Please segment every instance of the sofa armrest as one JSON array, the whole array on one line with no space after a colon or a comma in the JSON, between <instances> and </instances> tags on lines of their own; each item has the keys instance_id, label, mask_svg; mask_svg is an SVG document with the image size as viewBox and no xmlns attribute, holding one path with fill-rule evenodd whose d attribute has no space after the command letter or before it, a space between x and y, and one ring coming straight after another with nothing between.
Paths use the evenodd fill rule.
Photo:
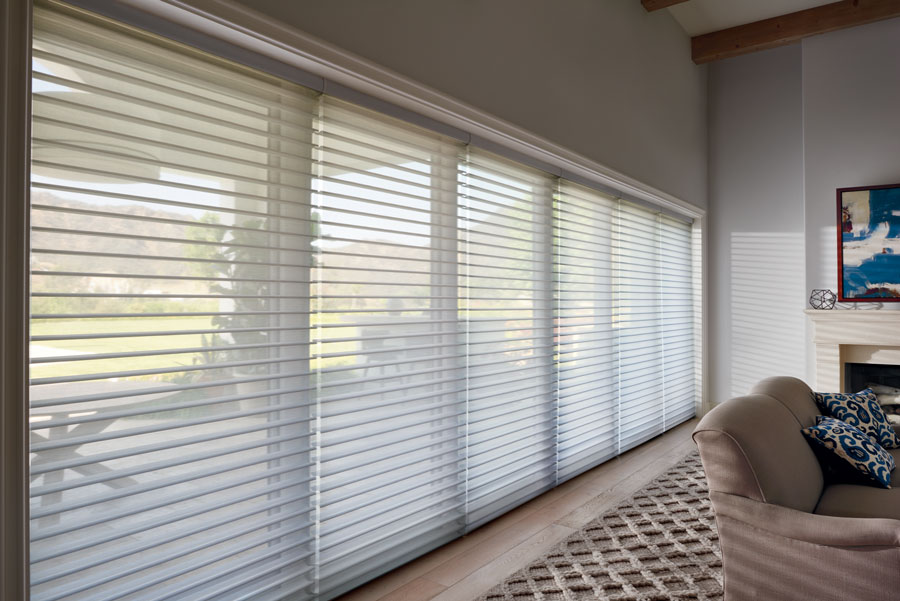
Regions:
<instances>
[{"instance_id":1,"label":"sofa armrest","mask_svg":"<svg viewBox=\"0 0 900 601\"><path fill-rule=\"evenodd\" d=\"M748 524L758 529L783 537L818 545L842 547L900 547L900 520L881 518L857 518L826 516L804 512L725 493L710 491L710 498L717 514Z\"/></svg>"}]
</instances>

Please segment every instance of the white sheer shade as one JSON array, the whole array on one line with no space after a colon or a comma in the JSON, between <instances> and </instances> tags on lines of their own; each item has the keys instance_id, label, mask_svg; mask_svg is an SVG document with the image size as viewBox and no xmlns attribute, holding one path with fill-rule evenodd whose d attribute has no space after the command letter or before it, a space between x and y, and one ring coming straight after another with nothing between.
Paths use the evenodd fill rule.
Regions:
<instances>
[{"instance_id":1,"label":"white sheer shade","mask_svg":"<svg viewBox=\"0 0 900 601\"><path fill-rule=\"evenodd\" d=\"M618 330L613 318L613 300L616 296L613 280L611 228L616 208L615 199L563 180L555 206L555 288L559 385L558 390L558 471L562 480L618 454L619 380Z\"/></svg>"},{"instance_id":2,"label":"white sheer shade","mask_svg":"<svg viewBox=\"0 0 900 601\"><path fill-rule=\"evenodd\" d=\"M32 600L67 599L232 599L306 587L312 582L315 528L313 399L310 375L311 130L318 101L303 89L138 34L39 8L35 36L32 225Z\"/></svg>"},{"instance_id":3,"label":"white sheer shade","mask_svg":"<svg viewBox=\"0 0 900 601\"><path fill-rule=\"evenodd\" d=\"M555 423L552 303L552 253L551 208L553 179L542 173L474 150L460 167L460 308L466 334L468 424L467 453L467 521L472 528L555 484Z\"/></svg>"},{"instance_id":4,"label":"white sheer shade","mask_svg":"<svg viewBox=\"0 0 900 601\"><path fill-rule=\"evenodd\" d=\"M317 373L319 469L319 568L322 587L328 589L370 576L375 566L391 565L456 536L462 518L465 488L461 478L465 430L464 377L464 348L457 318L455 233L457 145L428 132L324 96L315 138L317 175L313 203L318 225L311 308L316 318L313 357Z\"/></svg>"},{"instance_id":5,"label":"white sheer shade","mask_svg":"<svg viewBox=\"0 0 900 601\"><path fill-rule=\"evenodd\" d=\"M332 598L492 519L538 494L692 417L698 394L698 241L689 223L567 181L413 125L60 4L35 7L31 264L31 594L33 601L222 601Z\"/></svg>"}]
</instances>

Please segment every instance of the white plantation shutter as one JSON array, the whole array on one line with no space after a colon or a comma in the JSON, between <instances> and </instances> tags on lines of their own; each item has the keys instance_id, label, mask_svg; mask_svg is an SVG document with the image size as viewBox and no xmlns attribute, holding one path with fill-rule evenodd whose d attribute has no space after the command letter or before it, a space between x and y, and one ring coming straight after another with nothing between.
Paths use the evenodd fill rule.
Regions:
<instances>
[{"instance_id":1,"label":"white plantation shutter","mask_svg":"<svg viewBox=\"0 0 900 601\"><path fill-rule=\"evenodd\" d=\"M32 221L32 445L31 568L33 600L198 600L261 599L312 586L315 530L313 427L316 416L310 376L309 273L312 225L309 214L311 129L316 100L300 87L253 73L134 32L125 32L57 10L36 9Z\"/></svg>"},{"instance_id":2,"label":"white plantation shutter","mask_svg":"<svg viewBox=\"0 0 900 601\"><path fill-rule=\"evenodd\" d=\"M37 6L34 49L31 348L31 594L33 601L258 601L330 599L491 519L549 488L689 418L698 393L698 243L690 224L564 180L427 130L76 10Z\"/></svg>"},{"instance_id":3,"label":"white plantation shutter","mask_svg":"<svg viewBox=\"0 0 900 601\"><path fill-rule=\"evenodd\" d=\"M391 567L459 534L464 510L463 451L465 427L463 335L457 321L456 206L456 168L460 145L426 131L326 97L316 137L318 168L314 206L319 228L314 274L313 308L317 317L313 358L318 370L320 473L320 578L323 591Z\"/></svg>"},{"instance_id":4,"label":"white plantation shutter","mask_svg":"<svg viewBox=\"0 0 900 601\"><path fill-rule=\"evenodd\" d=\"M618 427L619 360L617 330L613 321L612 241L611 232L615 200L600 193L562 180L555 208L555 277L558 362L559 428L558 465L560 480L565 479L618 454Z\"/></svg>"},{"instance_id":5,"label":"white plantation shutter","mask_svg":"<svg viewBox=\"0 0 900 601\"><path fill-rule=\"evenodd\" d=\"M467 453L467 516L470 529L503 512L555 484L555 445L556 425L552 319L551 193L554 180L545 174L473 149L460 172L460 307L466 333L468 424Z\"/></svg>"}]
</instances>

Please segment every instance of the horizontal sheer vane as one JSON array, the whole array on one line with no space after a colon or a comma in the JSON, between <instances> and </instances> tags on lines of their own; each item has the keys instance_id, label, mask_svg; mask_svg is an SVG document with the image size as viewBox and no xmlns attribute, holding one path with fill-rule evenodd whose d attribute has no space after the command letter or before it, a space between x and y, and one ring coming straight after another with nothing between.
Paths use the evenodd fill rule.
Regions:
<instances>
[{"instance_id":1,"label":"horizontal sheer vane","mask_svg":"<svg viewBox=\"0 0 900 601\"><path fill-rule=\"evenodd\" d=\"M552 487L692 417L697 397L698 242L689 223L564 180L412 125L86 13L56 5L40 5L35 9L31 221L31 594L34 601L163 601L329 599L471 530Z\"/></svg>"}]
</instances>

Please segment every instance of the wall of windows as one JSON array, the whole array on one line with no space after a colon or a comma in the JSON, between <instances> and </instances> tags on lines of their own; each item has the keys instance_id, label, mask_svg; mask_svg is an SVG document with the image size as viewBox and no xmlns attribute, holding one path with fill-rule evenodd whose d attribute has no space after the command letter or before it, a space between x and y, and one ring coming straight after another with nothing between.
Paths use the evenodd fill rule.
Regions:
<instances>
[{"instance_id":1,"label":"wall of windows","mask_svg":"<svg viewBox=\"0 0 900 601\"><path fill-rule=\"evenodd\" d=\"M36 8L34 46L31 347L31 575L34 601L328 599L464 533L545 490L692 417L696 400L696 243L690 223L571 182L421 128L79 11L53 5Z\"/></svg>"}]
</instances>

